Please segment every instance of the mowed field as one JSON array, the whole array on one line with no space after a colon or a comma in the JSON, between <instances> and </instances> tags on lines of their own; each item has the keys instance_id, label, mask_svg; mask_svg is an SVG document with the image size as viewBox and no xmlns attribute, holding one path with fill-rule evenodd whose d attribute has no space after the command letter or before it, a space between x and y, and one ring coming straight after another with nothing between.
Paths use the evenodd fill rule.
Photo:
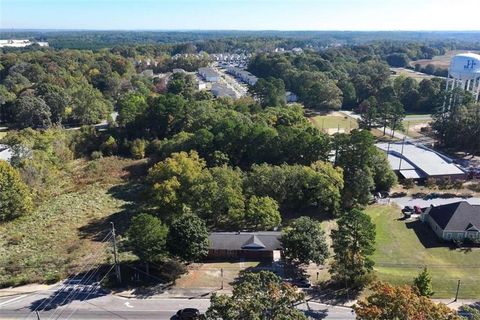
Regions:
<instances>
[{"instance_id":1,"label":"mowed field","mask_svg":"<svg viewBox=\"0 0 480 320\"><path fill-rule=\"evenodd\" d=\"M391 68L389 69L395 73L393 75L392 73L392 78L395 78L402 75L416 79L418 81L420 81L424 79L430 79L436 77L434 76L412 70L404 68Z\"/></svg>"},{"instance_id":2,"label":"mowed field","mask_svg":"<svg viewBox=\"0 0 480 320\"><path fill-rule=\"evenodd\" d=\"M414 222L407 222L400 219L401 215L400 209L395 206L382 206L376 205L368 207L366 211L376 225L377 234L376 239L376 251L373 257L377 278L395 284L411 284L413 279L421 270L426 265L433 278L433 288L435 292L434 298L451 298L455 296L457 281L461 280L459 298L480 298L480 248L466 249L451 249L448 244L438 241L435 235L428 226L418 221Z\"/></svg>"},{"instance_id":3,"label":"mowed field","mask_svg":"<svg viewBox=\"0 0 480 320\"><path fill-rule=\"evenodd\" d=\"M345 116L339 113L335 113L331 115L316 116L309 118L313 125L319 129L327 133L332 134L339 132L341 133L348 132L359 127L356 120L350 117Z\"/></svg>"},{"instance_id":4,"label":"mowed field","mask_svg":"<svg viewBox=\"0 0 480 320\"><path fill-rule=\"evenodd\" d=\"M410 62L410 64L413 68L416 64L420 64L423 68L424 67L429 64L433 64L435 67L440 68L447 69L449 66L450 61L453 56L457 54L469 52L479 53L479 51L457 50L451 50L453 51L448 51L445 55L439 56L435 56L431 59L423 59L415 61Z\"/></svg>"}]
</instances>

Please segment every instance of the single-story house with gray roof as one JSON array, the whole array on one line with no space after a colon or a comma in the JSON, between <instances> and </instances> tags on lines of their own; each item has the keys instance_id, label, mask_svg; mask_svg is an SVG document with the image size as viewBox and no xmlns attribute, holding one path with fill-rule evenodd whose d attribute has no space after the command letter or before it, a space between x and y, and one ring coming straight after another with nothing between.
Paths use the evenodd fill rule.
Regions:
<instances>
[{"instance_id":1,"label":"single-story house with gray roof","mask_svg":"<svg viewBox=\"0 0 480 320\"><path fill-rule=\"evenodd\" d=\"M282 248L280 239L281 237L281 232L273 231L265 231L261 232L212 232L209 236L209 251L208 258L214 259L225 258L241 258L249 260L269 260L271 261L280 259L280 252Z\"/></svg>"},{"instance_id":2,"label":"single-story house with gray roof","mask_svg":"<svg viewBox=\"0 0 480 320\"><path fill-rule=\"evenodd\" d=\"M466 239L476 240L480 240L480 206L471 204L465 201L462 201L454 203L437 206L431 206L424 211L421 215L421 220L424 222L429 224L438 237L444 240L457 240L462 241Z\"/></svg>"}]
</instances>

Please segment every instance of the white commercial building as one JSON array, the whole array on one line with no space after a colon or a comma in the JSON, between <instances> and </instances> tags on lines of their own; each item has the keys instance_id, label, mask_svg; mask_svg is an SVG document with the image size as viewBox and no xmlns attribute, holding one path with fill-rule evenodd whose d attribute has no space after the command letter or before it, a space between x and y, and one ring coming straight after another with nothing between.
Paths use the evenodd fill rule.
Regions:
<instances>
[{"instance_id":1,"label":"white commercial building","mask_svg":"<svg viewBox=\"0 0 480 320\"><path fill-rule=\"evenodd\" d=\"M26 39L7 39L5 40L0 40L0 48L6 47L17 48L26 47L34 44L38 44L39 46L44 47L48 46L48 42L41 42L33 41Z\"/></svg>"},{"instance_id":2,"label":"white commercial building","mask_svg":"<svg viewBox=\"0 0 480 320\"><path fill-rule=\"evenodd\" d=\"M403 178L409 179L443 178L447 177L457 179L462 179L466 178L466 172L463 170L448 157L426 147L420 145L416 145L409 142L400 142L396 143L377 143L376 146L387 153L388 160L392 169Z\"/></svg>"}]
</instances>

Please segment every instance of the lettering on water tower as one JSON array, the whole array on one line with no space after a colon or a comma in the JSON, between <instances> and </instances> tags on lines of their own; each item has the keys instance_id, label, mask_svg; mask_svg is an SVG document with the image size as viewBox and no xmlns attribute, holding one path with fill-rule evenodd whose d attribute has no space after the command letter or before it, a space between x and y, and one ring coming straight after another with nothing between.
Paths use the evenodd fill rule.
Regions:
<instances>
[{"instance_id":1,"label":"lettering on water tower","mask_svg":"<svg viewBox=\"0 0 480 320\"><path fill-rule=\"evenodd\" d=\"M476 64L477 63L473 60L467 60L467 62L464 66L464 69L468 70L469 69L474 69L474 68Z\"/></svg>"}]
</instances>

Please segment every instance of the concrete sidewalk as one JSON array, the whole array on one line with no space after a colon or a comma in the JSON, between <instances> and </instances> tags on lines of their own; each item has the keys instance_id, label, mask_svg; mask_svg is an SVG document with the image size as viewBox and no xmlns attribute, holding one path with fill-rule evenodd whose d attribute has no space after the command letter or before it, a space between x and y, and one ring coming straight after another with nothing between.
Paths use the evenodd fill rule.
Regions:
<instances>
[{"instance_id":1,"label":"concrete sidewalk","mask_svg":"<svg viewBox=\"0 0 480 320\"><path fill-rule=\"evenodd\" d=\"M112 293L115 295L124 298L145 299L203 299L210 298L211 294L215 293L220 294L231 294L231 290L222 290L219 288L169 288L157 293L155 289L151 290L147 289L134 289L117 292Z\"/></svg>"},{"instance_id":2,"label":"concrete sidewalk","mask_svg":"<svg viewBox=\"0 0 480 320\"><path fill-rule=\"evenodd\" d=\"M57 285L57 284L50 285L38 284L28 284L30 285L26 285L15 287L11 287L0 289L0 297L4 297L13 296L17 295L34 293L36 292L48 290Z\"/></svg>"}]
</instances>

